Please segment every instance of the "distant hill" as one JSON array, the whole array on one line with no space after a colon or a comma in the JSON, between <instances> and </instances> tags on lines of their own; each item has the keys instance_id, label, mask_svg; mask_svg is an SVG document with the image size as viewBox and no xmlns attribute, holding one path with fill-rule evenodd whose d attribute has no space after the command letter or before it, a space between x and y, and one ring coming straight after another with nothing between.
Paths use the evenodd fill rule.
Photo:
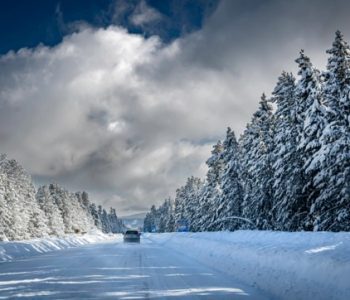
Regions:
<instances>
[{"instance_id":1,"label":"distant hill","mask_svg":"<svg viewBox=\"0 0 350 300\"><path fill-rule=\"evenodd\" d=\"M129 228L137 228L141 229L143 226L143 224L146 213L137 213L139 214L134 214L120 217L120 218L123 222L124 225Z\"/></svg>"},{"instance_id":2,"label":"distant hill","mask_svg":"<svg viewBox=\"0 0 350 300\"><path fill-rule=\"evenodd\" d=\"M139 214L135 214L124 216L119 217L122 219L142 219L140 218L144 219L146 215L146 213L137 213Z\"/></svg>"}]
</instances>

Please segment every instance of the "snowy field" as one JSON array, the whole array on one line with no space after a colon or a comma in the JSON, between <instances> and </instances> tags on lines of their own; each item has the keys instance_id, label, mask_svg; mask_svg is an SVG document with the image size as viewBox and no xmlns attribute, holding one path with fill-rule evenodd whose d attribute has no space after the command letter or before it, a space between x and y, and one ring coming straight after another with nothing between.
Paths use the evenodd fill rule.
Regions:
<instances>
[{"instance_id":1,"label":"snowy field","mask_svg":"<svg viewBox=\"0 0 350 300\"><path fill-rule=\"evenodd\" d=\"M123 235L107 235L97 230L90 233L83 235L68 235L62 238L46 238L20 241L12 242L0 242L0 262L16 260L16 259L23 258L43 254L48 252L60 250L95 243L99 243L109 241L121 240ZM0 272L1 275L1 269Z\"/></svg>"},{"instance_id":2,"label":"snowy field","mask_svg":"<svg viewBox=\"0 0 350 300\"><path fill-rule=\"evenodd\" d=\"M250 231L237 231L232 232L176 233L150 234L145 235L154 242L191 257L202 263L231 275L245 283L258 288L279 299L350 299L350 233L308 232L289 233L285 232Z\"/></svg>"}]
</instances>

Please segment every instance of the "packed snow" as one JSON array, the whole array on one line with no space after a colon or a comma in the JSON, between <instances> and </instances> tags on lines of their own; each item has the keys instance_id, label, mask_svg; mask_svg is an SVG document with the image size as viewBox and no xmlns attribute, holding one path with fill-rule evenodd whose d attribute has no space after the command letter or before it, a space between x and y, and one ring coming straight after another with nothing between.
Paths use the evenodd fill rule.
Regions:
<instances>
[{"instance_id":1,"label":"packed snow","mask_svg":"<svg viewBox=\"0 0 350 300\"><path fill-rule=\"evenodd\" d=\"M121 235L89 234L82 236L70 236L63 239L41 239L19 242L0 242L1 273L1 283L12 288L5 294L9 296L22 293L50 291L63 296L97 296L104 298L117 297L128 299L135 297L186 297L209 295L214 297L219 295L231 299L232 294L250 295L254 299L260 298L277 299L326 299L343 300L350 298L350 233L309 232L242 231L231 232L173 233L147 233L142 235L141 244L123 244ZM85 293L80 295L81 278L88 278L92 284ZM32 269L39 269L46 265L43 277L32 277Z\"/></svg>"},{"instance_id":2,"label":"packed snow","mask_svg":"<svg viewBox=\"0 0 350 300\"><path fill-rule=\"evenodd\" d=\"M16 260L38 255L53 251L61 250L69 248L76 247L89 244L105 242L110 241L117 241L122 239L122 234L105 234L97 230L91 232L83 235L68 235L64 237L60 238L52 237L54 238L44 238L11 242L0 242L0 262Z\"/></svg>"},{"instance_id":3,"label":"packed snow","mask_svg":"<svg viewBox=\"0 0 350 300\"><path fill-rule=\"evenodd\" d=\"M257 288L244 284L231 275L218 271L213 268L175 251L171 251L159 243L153 242L146 237L141 237L141 243L122 243L118 240L105 243L92 244L81 247L60 250L33 257L0 263L0 299L11 299L23 297L31 297L31 299L38 299L43 296L47 299L171 299L189 300L194 299L220 300L243 299L265 300L270 298Z\"/></svg>"},{"instance_id":4,"label":"packed snow","mask_svg":"<svg viewBox=\"0 0 350 300\"><path fill-rule=\"evenodd\" d=\"M151 234L145 235L154 242L170 249L184 254L202 263L233 276L245 283L258 288L278 299L350 299L350 233L310 232L299 232L243 231L232 232L171 233Z\"/></svg>"}]
</instances>

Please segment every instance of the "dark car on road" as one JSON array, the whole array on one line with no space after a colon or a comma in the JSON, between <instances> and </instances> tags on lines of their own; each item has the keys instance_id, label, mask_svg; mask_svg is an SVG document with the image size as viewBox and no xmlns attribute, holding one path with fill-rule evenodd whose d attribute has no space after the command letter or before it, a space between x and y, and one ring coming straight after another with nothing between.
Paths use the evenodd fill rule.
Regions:
<instances>
[{"instance_id":1,"label":"dark car on road","mask_svg":"<svg viewBox=\"0 0 350 300\"><path fill-rule=\"evenodd\" d=\"M127 230L124 234L124 242L133 242L140 243L140 237L141 233L137 230Z\"/></svg>"}]
</instances>

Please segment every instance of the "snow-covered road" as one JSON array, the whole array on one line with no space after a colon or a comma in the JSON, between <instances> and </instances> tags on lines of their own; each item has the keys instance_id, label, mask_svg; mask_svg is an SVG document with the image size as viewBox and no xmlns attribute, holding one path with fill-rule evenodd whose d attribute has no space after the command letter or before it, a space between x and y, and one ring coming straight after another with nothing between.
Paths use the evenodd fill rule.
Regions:
<instances>
[{"instance_id":1,"label":"snow-covered road","mask_svg":"<svg viewBox=\"0 0 350 300\"><path fill-rule=\"evenodd\" d=\"M125 244L118 242L110 242L62 250L10 262L0 263L0 299L17 298L24 297L28 299L74 299L78 298L85 299L197 299L265 299L261 292L238 282L235 278L207 267L198 262L179 253L171 251L162 245L155 243L144 237L140 244Z\"/></svg>"}]
</instances>

